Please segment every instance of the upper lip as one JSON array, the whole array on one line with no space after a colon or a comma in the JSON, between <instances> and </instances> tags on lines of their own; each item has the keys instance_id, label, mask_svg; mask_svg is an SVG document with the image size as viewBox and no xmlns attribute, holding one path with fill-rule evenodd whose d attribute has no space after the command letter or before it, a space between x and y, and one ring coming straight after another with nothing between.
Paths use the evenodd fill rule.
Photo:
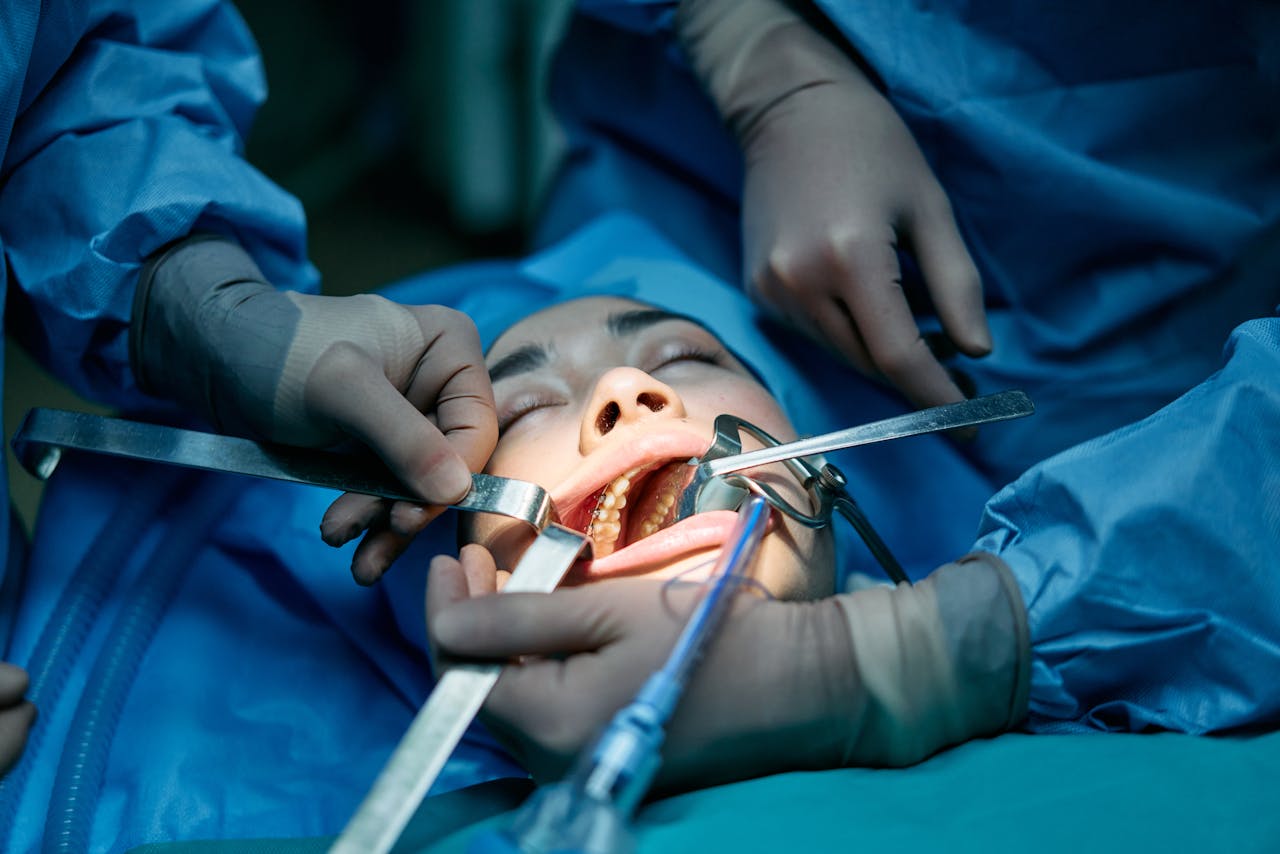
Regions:
<instances>
[{"instance_id":1,"label":"upper lip","mask_svg":"<svg viewBox=\"0 0 1280 854\"><path fill-rule=\"evenodd\" d=\"M621 475L637 468L648 471L677 460L686 460L702 456L710 448L711 438L686 427L682 429L635 429L617 432L599 449L591 453L549 494L566 525L582 528L590 521L589 514L594 508L596 494Z\"/></svg>"}]
</instances>

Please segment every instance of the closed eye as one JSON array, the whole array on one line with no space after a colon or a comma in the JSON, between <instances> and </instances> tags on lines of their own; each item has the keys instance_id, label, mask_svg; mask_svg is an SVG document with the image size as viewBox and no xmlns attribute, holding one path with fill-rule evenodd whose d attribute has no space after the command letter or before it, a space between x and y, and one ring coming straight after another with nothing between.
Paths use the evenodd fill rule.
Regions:
<instances>
[{"instance_id":1,"label":"closed eye","mask_svg":"<svg viewBox=\"0 0 1280 854\"><path fill-rule=\"evenodd\" d=\"M683 363L699 363L720 366L726 365L723 351L704 348L693 345L681 344L677 348L660 354L656 362L647 372L652 373L656 371Z\"/></svg>"},{"instance_id":2,"label":"closed eye","mask_svg":"<svg viewBox=\"0 0 1280 854\"><path fill-rule=\"evenodd\" d=\"M559 397L546 394L528 394L517 398L510 404L500 407L498 414L498 425L500 434L504 433L523 418L542 410L565 405L565 401Z\"/></svg>"}]
</instances>

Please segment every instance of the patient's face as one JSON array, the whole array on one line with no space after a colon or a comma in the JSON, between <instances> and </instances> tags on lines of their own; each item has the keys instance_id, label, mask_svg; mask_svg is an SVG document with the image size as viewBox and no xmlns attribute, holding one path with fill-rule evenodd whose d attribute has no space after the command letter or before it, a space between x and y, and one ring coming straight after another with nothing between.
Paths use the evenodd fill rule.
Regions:
<instances>
[{"instance_id":1,"label":"patient's face","mask_svg":"<svg viewBox=\"0 0 1280 854\"><path fill-rule=\"evenodd\" d=\"M693 472L685 461L703 454L711 444L715 416L727 412L746 419L783 441L795 438L795 432L773 397L710 332L693 322L620 297L591 297L555 306L524 319L496 340L487 357L498 408L500 440L487 468L488 473L535 482L548 490L564 524L592 536L595 558L575 579L579 581L625 575L705 575L735 522L736 513L713 510L675 524L673 500ZM829 594L833 587L833 563L829 532L813 532L775 512L754 576L779 598L805 598ZM525 525L493 516L472 515L463 535L492 549L500 567L511 569L533 536ZM748 473L768 481L801 506L806 506L801 488L780 464ZM757 446L744 438L745 449Z\"/></svg>"}]
</instances>

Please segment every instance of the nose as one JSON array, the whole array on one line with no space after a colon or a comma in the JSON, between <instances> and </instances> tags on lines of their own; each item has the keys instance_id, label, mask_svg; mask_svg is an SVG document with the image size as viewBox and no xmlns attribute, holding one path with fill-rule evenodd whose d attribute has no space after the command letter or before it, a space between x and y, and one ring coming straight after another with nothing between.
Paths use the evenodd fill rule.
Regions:
<instances>
[{"instance_id":1,"label":"nose","mask_svg":"<svg viewBox=\"0 0 1280 854\"><path fill-rule=\"evenodd\" d=\"M613 431L620 426L656 418L684 418L686 413L682 400L672 388L658 381L644 371L627 367L609 369L598 379L591 398L582 415L580 438L580 452L588 454Z\"/></svg>"}]
</instances>

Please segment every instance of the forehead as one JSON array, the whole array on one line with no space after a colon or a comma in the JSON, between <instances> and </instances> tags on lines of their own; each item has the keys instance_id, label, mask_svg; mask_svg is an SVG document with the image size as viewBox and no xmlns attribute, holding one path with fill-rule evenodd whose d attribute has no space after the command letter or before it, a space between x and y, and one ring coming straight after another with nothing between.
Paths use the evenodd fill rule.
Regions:
<instances>
[{"instance_id":1,"label":"forehead","mask_svg":"<svg viewBox=\"0 0 1280 854\"><path fill-rule=\"evenodd\" d=\"M704 328L695 321L633 300L617 297L585 297L552 306L532 314L513 325L496 339L485 358L490 367L529 344L581 342L587 344L609 340L661 322L678 321Z\"/></svg>"}]
</instances>

